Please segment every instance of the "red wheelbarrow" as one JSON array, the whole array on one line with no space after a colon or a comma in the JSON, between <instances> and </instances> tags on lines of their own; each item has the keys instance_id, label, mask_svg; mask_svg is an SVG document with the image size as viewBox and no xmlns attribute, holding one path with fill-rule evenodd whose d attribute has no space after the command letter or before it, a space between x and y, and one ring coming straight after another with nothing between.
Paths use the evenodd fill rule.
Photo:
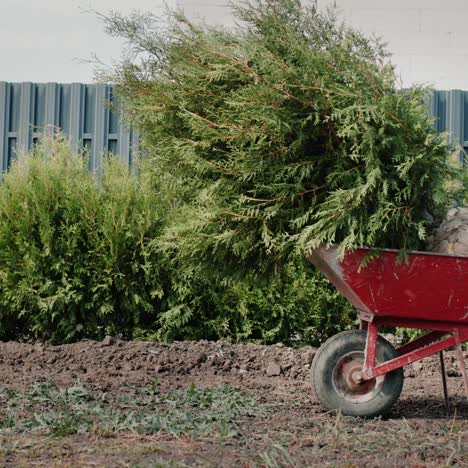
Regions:
<instances>
[{"instance_id":1,"label":"red wheelbarrow","mask_svg":"<svg viewBox=\"0 0 468 468\"><path fill-rule=\"evenodd\" d=\"M461 344L468 341L468 257L421 252L410 252L408 262L397 262L398 250L380 249L378 256L373 258L370 249L362 248L347 254L340 260L335 246L316 249L307 257L357 310L361 323L361 330L342 332L328 339L317 351L311 369L313 387L322 406L329 410L341 410L342 414L366 417L372 417L387 413L400 395L404 381L403 366L440 352L445 397L447 405L447 391L442 352L447 349L456 346L466 392L468 397L468 381L461 348ZM414 328L428 330L426 334L396 349L377 333L382 326ZM361 268L365 259L369 262Z\"/></svg>"}]
</instances>

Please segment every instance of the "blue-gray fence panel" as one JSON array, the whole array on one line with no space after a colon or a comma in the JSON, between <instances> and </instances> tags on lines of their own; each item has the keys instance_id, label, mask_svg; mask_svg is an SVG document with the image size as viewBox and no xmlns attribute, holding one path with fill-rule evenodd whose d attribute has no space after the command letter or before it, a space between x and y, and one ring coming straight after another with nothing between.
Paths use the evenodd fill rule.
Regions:
<instances>
[{"instance_id":1,"label":"blue-gray fence panel","mask_svg":"<svg viewBox=\"0 0 468 468\"><path fill-rule=\"evenodd\" d=\"M47 83L14 83L0 82L0 172L7 170L12 161L20 151L30 149L44 131L55 131L60 130L68 136L75 148L87 148L89 156L89 170L99 172L101 168L103 154L110 150L131 165L137 148L138 138L127 126L121 123L117 114L111 111L112 95L112 86L104 84L87 84L75 83L69 84Z\"/></svg>"},{"instance_id":2,"label":"blue-gray fence panel","mask_svg":"<svg viewBox=\"0 0 468 468\"><path fill-rule=\"evenodd\" d=\"M459 145L467 152L468 150L468 91L458 90L451 90L445 91L437 90L432 93L429 103L429 110L431 114L435 119L434 126L440 132L446 131L450 142ZM461 153L459 158L463 158L463 153ZM465 120L465 114L467 117Z\"/></svg>"},{"instance_id":3,"label":"blue-gray fence panel","mask_svg":"<svg viewBox=\"0 0 468 468\"><path fill-rule=\"evenodd\" d=\"M118 115L112 112L109 105L112 101L112 86L104 84L87 84L75 83L69 84L47 83L14 83L0 82L0 173L6 171L19 150L30 149L42 132L48 129L58 129L67 134L76 148L85 147L89 153L89 170L99 172L102 164L102 155L109 150L118 155L131 166L138 143L137 135L120 122ZM460 145L468 152L468 91L451 90L449 91L434 91L430 97L428 105L429 111L435 118L435 126L438 131L447 131L452 142Z\"/></svg>"}]
</instances>

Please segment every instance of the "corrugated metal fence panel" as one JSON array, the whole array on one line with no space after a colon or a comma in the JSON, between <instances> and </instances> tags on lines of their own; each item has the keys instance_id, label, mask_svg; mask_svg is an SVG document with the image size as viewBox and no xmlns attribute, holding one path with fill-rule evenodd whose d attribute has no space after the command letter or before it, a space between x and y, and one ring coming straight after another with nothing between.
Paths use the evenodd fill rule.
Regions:
<instances>
[{"instance_id":1,"label":"corrugated metal fence panel","mask_svg":"<svg viewBox=\"0 0 468 468\"><path fill-rule=\"evenodd\" d=\"M0 82L0 172L6 171L19 150L30 149L42 132L60 130L69 136L75 148L86 147L89 153L89 167L91 171L100 172L102 165L102 157L105 152L110 151L118 155L131 166L138 143L138 136L119 121L118 115L112 112L109 105L113 101L112 86L104 84L87 84L75 83L69 84L47 83L14 83ZM459 144L468 152L468 116L468 91L452 90L448 91L433 91L428 103L428 110L435 118L435 126L438 131L447 131L451 142Z\"/></svg>"},{"instance_id":2,"label":"corrugated metal fence panel","mask_svg":"<svg viewBox=\"0 0 468 468\"><path fill-rule=\"evenodd\" d=\"M110 105L113 101L111 85L102 84L87 84L75 83L69 84L47 83L14 83L0 82L0 168L3 173L7 169L19 151L30 148L44 131L54 132L60 130L67 134L76 148L87 148L89 156L89 169L94 172L101 172L103 154L110 151L118 155L131 166L138 141L138 137L119 121L118 115L110 110Z\"/></svg>"},{"instance_id":3,"label":"corrugated metal fence panel","mask_svg":"<svg viewBox=\"0 0 468 468\"><path fill-rule=\"evenodd\" d=\"M447 132L449 140L452 144L460 145L467 153L468 149L468 117L465 119L465 115L468 116L468 91L456 90L450 90L448 91L434 91L429 101L429 111L435 119L435 128L440 132ZM461 153L459 158L463 159L463 153Z\"/></svg>"}]
</instances>

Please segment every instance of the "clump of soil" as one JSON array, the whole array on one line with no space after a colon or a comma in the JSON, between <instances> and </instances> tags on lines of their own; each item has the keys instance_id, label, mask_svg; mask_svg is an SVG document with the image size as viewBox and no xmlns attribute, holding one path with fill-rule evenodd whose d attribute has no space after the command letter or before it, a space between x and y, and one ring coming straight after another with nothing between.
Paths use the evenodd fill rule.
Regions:
<instances>
[{"instance_id":1,"label":"clump of soil","mask_svg":"<svg viewBox=\"0 0 468 468\"><path fill-rule=\"evenodd\" d=\"M184 385L193 378L207 385L221 377L234 378L237 382L266 381L270 382L272 378L289 381L294 380L307 382L310 365L315 353L314 348L306 347L295 349L281 345L265 346L252 344L234 345L223 342L176 342L171 344L142 342L125 342L107 336L102 342L88 340L69 345L53 346L42 344L33 345L10 342L0 344L0 368L3 384L24 387L36 382L52 382L59 385L69 385L78 380L91 387L103 390L115 390L120 391L130 386L145 386L158 379L163 387L172 388Z\"/></svg>"},{"instance_id":2,"label":"clump of soil","mask_svg":"<svg viewBox=\"0 0 468 468\"><path fill-rule=\"evenodd\" d=\"M431 357L407 367L404 392L387 420L363 420L326 414L314 398L309 377L309 370L315 351L312 347L292 348L284 346L234 345L223 342L178 342L170 344L142 342L125 342L109 337L102 342L84 341L72 345L53 346L38 344L0 343L0 360L1 386L24 391L36 383L48 383L62 388L80 384L89 392L128 396L141 394L141 389L156 385L161 395L181 389L229 386L238 388L255 398L259 405L270 408L266 414L243 416L236 423L236 432L222 437L198 437L194 434L178 435L162 432L152 436L130 432L104 434L79 434L58 438L42 437L38 434L9 432L0 434L0 465L5 466L29 465L102 466L151 466L170 463L175 466L289 466L353 464L371 466L391 466L461 464L468 455L468 406L464 399L463 386L453 352L446 353L446 368L451 408L448 415L444 406L438 360Z\"/></svg>"}]
</instances>

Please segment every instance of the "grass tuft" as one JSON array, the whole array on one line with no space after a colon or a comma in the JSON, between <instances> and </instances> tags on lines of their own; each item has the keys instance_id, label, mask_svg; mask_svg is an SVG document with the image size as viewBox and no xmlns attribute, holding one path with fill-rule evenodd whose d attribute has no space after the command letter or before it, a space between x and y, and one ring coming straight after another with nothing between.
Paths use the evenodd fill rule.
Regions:
<instances>
[{"instance_id":1,"label":"grass tuft","mask_svg":"<svg viewBox=\"0 0 468 468\"><path fill-rule=\"evenodd\" d=\"M62 389L50 384L38 384L25 391L17 391L5 388L0 388L0 434L12 433L38 432L56 437L63 437L75 434L88 434L106 435L124 432L134 432L140 434L164 433L177 434L189 433L192 437L215 436L227 438L238 435L237 422L241 417L267 415L268 409L264 406L258 405L254 396L230 386L199 388L192 384L188 389L172 391L160 396L155 385L141 390L134 396L118 396L107 394L93 395L80 385Z\"/></svg>"}]
</instances>

